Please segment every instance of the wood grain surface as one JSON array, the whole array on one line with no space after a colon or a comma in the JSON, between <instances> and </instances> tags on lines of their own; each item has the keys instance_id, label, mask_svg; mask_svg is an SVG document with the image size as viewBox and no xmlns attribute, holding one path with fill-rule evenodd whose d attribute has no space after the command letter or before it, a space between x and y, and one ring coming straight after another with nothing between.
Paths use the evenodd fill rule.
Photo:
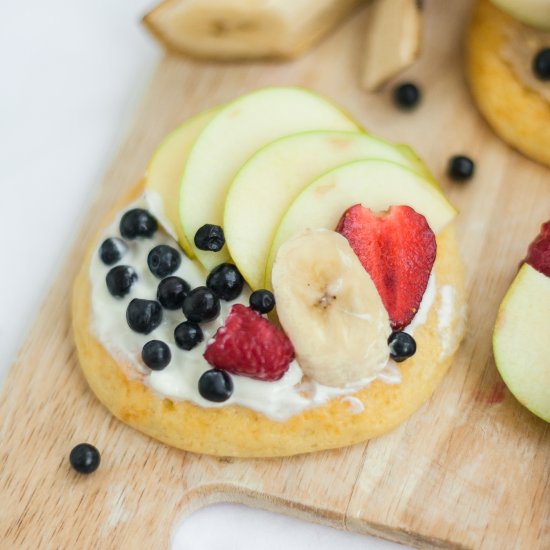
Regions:
<instances>
[{"instance_id":1,"label":"wood grain surface","mask_svg":"<svg viewBox=\"0 0 550 550\"><path fill-rule=\"evenodd\" d=\"M403 114L392 107L389 91L368 96L357 86L366 13L358 14L312 52L295 62L276 64L204 64L169 56L161 62L134 126L104 180L70 252L7 379L0 401L0 548L168 548L173 526L194 509L216 501L242 502L424 548L550 549L550 427L518 404L500 380L491 354L491 333L499 303L540 223L550 217L550 171L517 154L494 136L473 107L463 76L462 42L468 14L469 1L428 0L424 52L420 61L403 76L420 83L425 99L415 112ZM470 317L468 336L448 376L429 403L391 435L346 449L284 459L228 460L193 455L163 446L116 421L94 398L78 369L70 329L69 308L70 286L84 254L84 243L96 230L100 214L142 174L152 150L166 133L190 115L249 90L269 84L300 84L329 95L352 112L365 126L387 138L412 144L421 153L461 212L458 223L462 251L467 268ZM70 448L81 441L93 442L103 453L100 470L87 477L75 474L67 464ZM450 184L443 175L449 155L465 152L477 159L477 177L467 185Z\"/></svg>"}]
</instances>

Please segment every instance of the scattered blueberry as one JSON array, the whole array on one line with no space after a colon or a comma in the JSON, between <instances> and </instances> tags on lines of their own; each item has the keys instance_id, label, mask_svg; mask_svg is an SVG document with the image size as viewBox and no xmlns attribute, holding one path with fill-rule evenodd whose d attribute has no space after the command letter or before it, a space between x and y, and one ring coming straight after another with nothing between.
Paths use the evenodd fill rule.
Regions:
<instances>
[{"instance_id":1,"label":"scattered blueberry","mask_svg":"<svg viewBox=\"0 0 550 550\"><path fill-rule=\"evenodd\" d=\"M401 362L413 356L416 351L416 343L413 337L407 333L403 332L393 332L388 339L388 343L390 350L390 355L393 360L397 362Z\"/></svg>"},{"instance_id":2,"label":"scattered blueberry","mask_svg":"<svg viewBox=\"0 0 550 550\"><path fill-rule=\"evenodd\" d=\"M192 349L201 342L204 338L202 330L198 324L190 321L184 321L175 328L174 335L175 341L177 346L182 349L188 351Z\"/></svg>"},{"instance_id":3,"label":"scattered blueberry","mask_svg":"<svg viewBox=\"0 0 550 550\"><path fill-rule=\"evenodd\" d=\"M204 286L193 289L187 296L184 301L182 308L187 320L194 322L207 322L216 318L220 312L220 301L213 291Z\"/></svg>"},{"instance_id":4,"label":"scattered blueberry","mask_svg":"<svg viewBox=\"0 0 550 550\"><path fill-rule=\"evenodd\" d=\"M196 247L201 250L216 252L220 251L223 247L225 243L225 239L223 230L220 226L209 224L205 224L195 233L194 242Z\"/></svg>"},{"instance_id":5,"label":"scattered blueberry","mask_svg":"<svg viewBox=\"0 0 550 550\"><path fill-rule=\"evenodd\" d=\"M181 263L181 256L178 250L168 245L157 245L148 253L147 262L150 270L157 278L162 278L172 274L178 269Z\"/></svg>"},{"instance_id":6,"label":"scattered blueberry","mask_svg":"<svg viewBox=\"0 0 550 550\"><path fill-rule=\"evenodd\" d=\"M108 265L112 265L119 261L127 250L127 246L121 239L115 238L109 238L104 240L100 247L99 252L100 258L104 264Z\"/></svg>"},{"instance_id":7,"label":"scattered blueberry","mask_svg":"<svg viewBox=\"0 0 550 550\"><path fill-rule=\"evenodd\" d=\"M128 294L132 285L138 278L137 274L131 266L119 265L110 269L106 276L106 283L110 294L116 297L122 297Z\"/></svg>"},{"instance_id":8,"label":"scattered blueberry","mask_svg":"<svg viewBox=\"0 0 550 550\"><path fill-rule=\"evenodd\" d=\"M206 281L206 286L212 290L219 298L228 301L234 300L241 294L244 284L244 279L235 265L230 263L222 263L212 270Z\"/></svg>"},{"instance_id":9,"label":"scattered blueberry","mask_svg":"<svg viewBox=\"0 0 550 550\"><path fill-rule=\"evenodd\" d=\"M264 289L253 291L250 297L249 302L251 308L256 311L263 314L270 312L275 306L275 299L273 293Z\"/></svg>"},{"instance_id":10,"label":"scattered blueberry","mask_svg":"<svg viewBox=\"0 0 550 550\"><path fill-rule=\"evenodd\" d=\"M157 291L157 299L165 309L174 310L181 308L184 300L190 290L190 285L184 280L176 276L172 276L164 279L159 283Z\"/></svg>"},{"instance_id":11,"label":"scattered blueberry","mask_svg":"<svg viewBox=\"0 0 550 550\"><path fill-rule=\"evenodd\" d=\"M536 77L541 80L550 80L550 48L544 48L538 52L533 61L533 71Z\"/></svg>"},{"instance_id":12,"label":"scattered blueberry","mask_svg":"<svg viewBox=\"0 0 550 550\"><path fill-rule=\"evenodd\" d=\"M133 299L129 304L127 308L126 316L128 324L133 331L147 335L160 325L163 317L162 308L160 304L156 301L141 299Z\"/></svg>"},{"instance_id":13,"label":"scattered blueberry","mask_svg":"<svg viewBox=\"0 0 550 550\"><path fill-rule=\"evenodd\" d=\"M452 179L456 181L465 181L473 177L475 170L475 164L469 157L462 155L457 155L452 157L449 161L448 168L448 176Z\"/></svg>"},{"instance_id":14,"label":"scattered blueberry","mask_svg":"<svg viewBox=\"0 0 550 550\"><path fill-rule=\"evenodd\" d=\"M409 110L417 106L421 99L421 93L419 88L414 83L405 83L395 87L393 94L395 104L402 109Z\"/></svg>"},{"instance_id":15,"label":"scattered blueberry","mask_svg":"<svg viewBox=\"0 0 550 550\"><path fill-rule=\"evenodd\" d=\"M204 398L210 401L217 402L223 402L230 398L233 392L233 382L231 376L225 371L217 369L212 369L203 373L200 378L198 384L199 393Z\"/></svg>"},{"instance_id":16,"label":"scattered blueberry","mask_svg":"<svg viewBox=\"0 0 550 550\"><path fill-rule=\"evenodd\" d=\"M86 443L82 443L77 445L71 450L69 458L71 466L78 472L84 474L89 474L95 471L99 467L100 461L100 454L97 448L90 444Z\"/></svg>"},{"instance_id":17,"label":"scattered blueberry","mask_svg":"<svg viewBox=\"0 0 550 550\"><path fill-rule=\"evenodd\" d=\"M122 216L119 229L122 236L128 239L134 239L140 237L151 237L156 231L158 226L157 221L149 212L143 209L137 208L127 212Z\"/></svg>"},{"instance_id":18,"label":"scattered blueberry","mask_svg":"<svg viewBox=\"0 0 550 550\"><path fill-rule=\"evenodd\" d=\"M151 340L144 345L142 349L142 358L144 363L151 369L157 371L164 369L171 361L171 352L169 347L165 342L158 340Z\"/></svg>"}]
</instances>

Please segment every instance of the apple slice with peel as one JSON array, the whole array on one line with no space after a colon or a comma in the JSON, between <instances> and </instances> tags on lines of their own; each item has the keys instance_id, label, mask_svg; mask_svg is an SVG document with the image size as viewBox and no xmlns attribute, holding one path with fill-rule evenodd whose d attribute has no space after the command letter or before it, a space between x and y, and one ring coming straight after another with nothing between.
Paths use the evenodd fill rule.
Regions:
<instances>
[{"instance_id":1,"label":"apple slice with peel","mask_svg":"<svg viewBox=\"0 0 550 550\"><path fill-rule=\"evenodd\" d=\"M550 31L550 2L547 0L491 0L494 4L517 19L527 24L541 29L546 31Z\"/></svg>"},{"instance_id":2,"label":"apple slice with peel","mask_svg":"<svg viewBox=\"0 0 550 550\"><path fill-rule=\"evenodd\" d=\"M288 87L263 88L243 96L221 108L199 135L188 157L180 187L180 221L187 241L193 244L196 231L205 224L223 225L223 213L227 191L238 170L254 152L268 143L286 135L309 130L357 130L358 126L349 116L325 98L304 89ZM194 247L195 254L201 263L209 270L230 258L227 247L218 252L204 251Z\"/></svg>"},{"instance_id":3,"label":"apple slice with peel","mask_svg":"<svg viewBox=\"0 0 550 550\"><path fill-rule=\"evenodd\" d=\"M437 235L456 215L456 211L440 191L433 186L428 179L401 165L385 160L361 160L341 166L325 174L306 187L297 197L290 206L279 226L272 244L264 276L264 284L270 289L272 266L279 248L284 242L307 229L318 229L322 228L334 230L337 226L342 215L350 206L361 204L374 212L387 210L391 205L407 205L425 217L432 231Z\"/></svg>"},{"instance_id":4,"label":"apple slice with peel","mask_svg":"<svg viewBox=\"0 0 550 550\"><path fill-rule=\"evenodd\" d=\"M394 145L364 133L333 131L311 131L284 137L268 145L256 153L242 166L232 183L227 194L223 222L226 241L231 256L252 289L262 288L264 281L264 274L270 246L280 221L297 195L310 183L324 173L340 165L360 159L375 158L393 161L421 174L430 175L423 164L406 146Z\"/></svg>"},{"instance_id":5,"label":"apple slice with peel","mask_svg":"<svg viewBox=\"0 0 550 550\"><path fill-rule=\"evenodd\" d=\"M547 347L550 321L550 279L529 265L524 263L500 306L493 337L493 349L497 367L504 381L510 390L519 401L535 414L550 423L550 364Z\"/></svg>"},{"instance_id":6,"label":"apple slice with peel","mask_svg":"<svg viewBox=\"0 0 550 550\"><path fill-rule=\"evenodd\" d=\"M161 219L165 218L176 233L180 246L190 257L194 256L193 248L185 236L179 220L179 193L182 176L187 157L197 137L216 113L218 109L211 109L193 117L178 127L165 137L155 151L148 165L145 175L145 186L148 193L148 198L153 214Z\"/></svg>"},{"instance_id":7,"label":"apple slice with peel","mask_svg":"<svg viewBox=\"0 0 550 550\"><path fill-rule=\"evenodd\" d=\"M506 295L499 309L493 337L493 348L496 365L509 389L519 401L535 414L550 423L550 363L547 350L548 334L548 326L550 322L550 221L541 227L540 233L530 245L525 263L521 268Z\"/></svg>"}]
</instances>

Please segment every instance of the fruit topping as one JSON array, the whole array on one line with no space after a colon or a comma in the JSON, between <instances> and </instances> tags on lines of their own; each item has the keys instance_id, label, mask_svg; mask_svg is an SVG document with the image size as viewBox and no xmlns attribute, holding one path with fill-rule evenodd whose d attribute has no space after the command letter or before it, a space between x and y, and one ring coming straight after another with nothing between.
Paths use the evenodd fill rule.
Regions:
<instances>
[{"instance_id":1,"label":"fruit topping","mask_svg":"<svg viewBox=\"0 0 550 550\"><path fill-rule=\"evenodd\" d=\"M165 342L158 340L151 340L144 345L142 351L142 358L144 363L151 369L157 371L164 369L171 361L171 352L169 347Z\"/></svg>"},{"instance_id":2,"label":"fruit topping","mask_svg":"<svg viewBox=\"0 0 550 550\"><path fill-rule=\"evenodd\" d=\"M100 461L100 454L97 448L90 444L86 443L82 443L75 446L70 453L69 460L72 467L78 472L84 474L89 474L95 471L99 467Z\"/></svg>"},{"instance_id":3,"label":"fruit topping","mask_svg":"<svg viewBox=\"0 0 550 550\"><path fill-rule=\"evenodd\" d=\"M201 327L196 323L190 321L186 321L179 324L174 331L174 336L176 344L179 348L188 351L192 349L204 340L204 336Z\"/></svg>"},{"instance_id":4,"label":"fruit topping","mask_svg":"<svg viewBox=\"0 0 550 550\"><path fill-rule=\"evenodd\" d=\"M219 315L221 307L219 299L213 291L206 287L202 286L194 289L186 296L182 308L187 320L198 323L211 321Z\"/></svg>"},{"instance_id":5,"label":"fruit topping","mask_svg":"<svg viewBox=\"0 0 550 550\"><path fill-rule=\"evenodd\" d=\"M416 343L413 337L407 333L398 331L399 332L393 332L388 339L388 343L390 350L390 357L397 362L401 362L413 356L416 351Z\"/></svg>"},{"instance_id":6,"label":"fruit topping","mask_svg":"<svg viewBox=\"0 0 550 550\"><path fill-rule=\"evenodd\" d=\"M266 314L273 310L275 306L275 299L273 293L269 291L264 289L260 289L253 292L250 297L249 302L252 309L262 314Z\"/></svg>"},{"instance_id":7,"label":"fruit topping","mask_svg":"<svg viewBox=\"0 0 550 550\"><path fill-rule=\"evenodd\" d=\"M131 240L140 237L151 237L156 231L158 226L157 221L147 210L136 208L125 213L122 217L120 223L120 232L123 237Z\"/></svg>"},{"instance_id":8,"label":"fruit topping","mask_svg":"<svg viewBox=\"0 0 550 550\"><path fill-rule=\"evenodd\" d=\"M550 48L544 48L538 52L533 61L533 71L536 77L541 80L550 80Z\"/></svg>"},{"instance_id":9,"label":"fruit topping","mask_svg":"<svg viewBox=\"0 0 550 550\"><path fill-rule=\"evenodd\" d=\"M216 369L212 369L203 373L200 378L198 384L198 389L201 396L206 399L213 402L223 402L229 399L233 392L233 382L231 376L225 371Z\"/></svg>"},{"instance_id":10,"label":"fruit topping","mask_svg":"<svg viewBox=\"0 0 550 550\"><path fill-rule=\"evenodd\" d=\"M395 87L393 94L395 104L400 108L406 110L411 110L417 106L421 99L421 91L414 83L405 83Z\"/></svg>"},{"instance_id":11,"label":"fruit topping","mask_svg":"<svg viewBox=\"0 0 550 550\"><path fill-rule=\"evenodd\" d=\"M184 280L179 277L172 276L164 279L159 283L157 291L157 299L165 309L174 310L181 308L185 298L188 294L190 290L190 285Z\"/></svg>"},{"instance_id":12,"label":"fruit topping","mask_svg":"<svg viewBox=\"0 0 550 550\"><path fill-rule=\"evenodd\" d=\"M539 235L535 239L529 246L527 255L525 262L538 271L548 277L550 277L550 222L546 222L541 227Z\"/></svg>"},{"instance_id":13,"label":"fruit topping","mask_svg":"<svg viewBox=\"0 0 550 550\"><path fill-rule=\"evenodd\" d=\"M427 222L425 217L408 206L392 206L387 212L375 213L359 204L348 209L342 217L336 230L346 237L361 263L374 282L390 318L392 329L399 330L407 326L412 320L417 312L426 289L436 254L437 246L435 237Z\"/></svg>"},{"instance_id":14,"label":"fruit topping","mask_svg":"<svg viewBox=\"0 0 550 550\"><path fill-rule=\"evenodd\" d=\"M292 344L286 335L274 325L258 313L241 304L237 304L232 307L223 327L216 332L214 339L207 347L204 356L207 361L216 368L236 374L267 381L279 380L288 369L290 364L294 357L294 350Z\"/></svg>"},{"instance_id":15,"label":"fruit topping","mask_svg":"<svg viewBox=\"0 0 550 550\"><path fill-rule=\"evenodd\" d=\"M277 303L277 313L282 326L294 345L297 359L304 373L322 384L341 387L374 375L386 365L388 360L387 339L391 331L388 316L375 285L345 238L334 231L322 230L307 230L285 242L278 251L272 273L272 282Z\"/></svg>"},{"instance_id":16,"label":"fruit topping","mask_svg":"<svg viewBox=\"0 0 550 550\"><path fill-rule=\"evenodd\" d=\"M225 239L223 230L219 225L206 224L199 228L195 235L194 240L195 246L200 250L216 252L220 251L223 247L225 243Z\"/></svg>"},{"instance_id":17,"label":"fruit topping","mask_svg":"<svg viewBox=\"0 0 550 550\"><path fill-rule=\"evenodd\" d=\"M167 245L157 245L148 253L147 262L150 270L157 278L162 278L172 274L178 269L181 263L181 254L174 248Z\"/></svg>"},{"instance_id":18,"label":"fruit topping","mask_svg":"<svg viewBox=\"0 0 550 550\"><path fill-rule=\"evenodd\" d=\"M141 299L134 299L128 304L126 316L129 327L136 332L144 334L148 334L160 325L163 317L162 306L156 301Z\"/></svg>"},{"instance_id":19,"label":"fruit topping","mask_svg":"<svg viewBox=\"0 0 550 550\"><path fill-rule=\"evenodd\" d=\"M103 263L110 266L118 262L122 257L127 250L127 246L121 239L115 238L109 238L104 240L100 247L99 252L100 258Z\"/></svg>"},{"instance_id":20,"label":"fruit topping","mask_svg":"<svg viewBox=\"0 0 550 550\"><path fill-rule=\"evenodd\" d=\"M128 294L133 284L138 278L137 274L133 268L129 266L122 265L116 266L109 270L106 276L106 285L111 295L117 297L122 297Z\"/></svg>"},{"instance_id":21,"label":"fruit topping","mask_svg":"<svg viewBox=\"0 0 550 550\"><path fill-rule=\"evenodd\" d=\"M475 163L469 157L462 155L457 155L449 158L448 169L448 176L455 181L465 181L470 179L473 177L475 170Z\"/></svg>"},{"instance_id":22,"label":"fruit topping","mask_svg":"<svg viewBox=\"0 0 550 550\"><path fill-rule=\"evenodd\" d=\"M235 299L241 294L244 284L244 279L235 265L230 263L222 263L213 270L210 273L206 281L206 286L212 290L219 298L227 301L231 301Z\"/></svg>"}]
</instances>

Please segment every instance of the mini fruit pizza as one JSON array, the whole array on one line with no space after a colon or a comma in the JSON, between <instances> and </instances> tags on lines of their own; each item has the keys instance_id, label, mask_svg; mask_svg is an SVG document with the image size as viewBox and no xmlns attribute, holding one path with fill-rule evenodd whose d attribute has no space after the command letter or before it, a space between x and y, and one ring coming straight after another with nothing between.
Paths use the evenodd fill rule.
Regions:
<instances>
[{"instance_id":1,"label":"mini fruit pizza","mask_svg":"<svg viewBox=\"0 0 550 550\"><path fill-rule=\"evenodd\" d=\"M550 166L550 3L546 0L477 0L467 39L467 69L470 86L475 100L480 110L497 134L504 140L527 156Z\"/></svg>"},{"instance_id":2,"label":"mini fruit pizza","mask_svg":"<svg viewBox=\"0 0 550 550\"><path fill-rule=\"evenodd\" d=\"M74 285L73 326L81 367L94 393L114 415L131 426L167 444L193 452L240 457L283 456L351 445L383 434L401 424L429 398L447 370L463 335L465 323L463 272L453 228L456 213L425 166L408 146L392 144L363 131L347 114L326 99L300 88L269 88L256 91L194 117L171 133L157 148L145 176L108 215L87 256Z\"/></svg>"}]
</instances>

